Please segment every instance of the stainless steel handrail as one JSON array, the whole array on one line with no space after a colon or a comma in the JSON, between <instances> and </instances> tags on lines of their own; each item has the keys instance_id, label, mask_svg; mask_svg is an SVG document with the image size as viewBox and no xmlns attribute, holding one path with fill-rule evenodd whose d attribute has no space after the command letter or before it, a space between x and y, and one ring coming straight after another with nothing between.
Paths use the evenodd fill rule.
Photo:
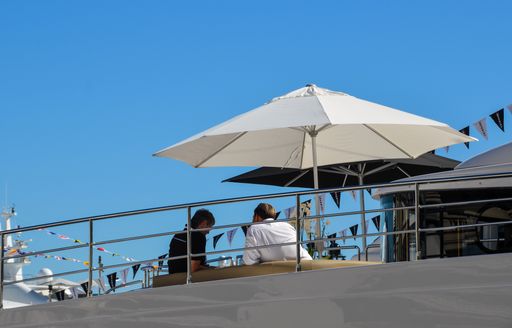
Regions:
<instances>
[{"instance_id":1,"label":"stainless steel handrail","mask_svg":"<svg viewBox=\"0 0 512 328\"><path fill-rule=\"evenodd\" d=\"M413 182L404 182L350 187L313 190L231 198L166 206L86 217L14 229L6 231L0 231L1 248L0 261L0 309L4 286L20 282L79 273L88 272L88 282L91 287L93 272L101 269L93 267L93 246L107 244L158 237L184 232L176 231L144 235L94 242L93 233L93 221L121 218L130 216L176 210L187 210L187 226L186 230L188 243L187 255L170 258L139 261L105 266L101 270L109 269L171 259L187 258L187 283L192 283L191 266L191 258L197 256L202 256L270 247L280 247L288 245L295 245L297 253L296 260L296 271L300 271L300 253L302 245L311 242L321 242L333 240L343 240L351 238L364 238L374 236L383 236L412 233L416 234L417 259L421 258L420 233L425 232L451 230L465 228L511 224L512 221L495 222L434 228L421 228L419 222L421 222L420 213L421 209L435 208L493 202L511 201L510 197L494 199L422 205L419 201L421 186L440 183L512 177L512 173L501 173L464 177L446 178L431 180L420 180ZM192 208L206 206L285 197L296 197L296 217L285 220L289 222L295 221L297 234L295 242L207 252L200 254L191 254L191 231L201 231L207 229L192 229L190 224ZM414 191L414 206L407 206L378 209L362 209L358 211L343 212L300 217L300 196L315 195L320 193L339 192L368 189L400 187L401 186L413 186L415 190L407 190L403 192ZM369 213L379 213L399 210L414 210L416 222L414 230L392 231L357 235L333 238L323 238L312 240L301 240L302 221L320 218L344 216ZM4 282L4 265L7 260L63 250L68 250L89 247L89 265L87 269L77 270L54 274L48 276L29 278L17 281ZM11 234L59 226L84 223L88 222L89 229L89 242L84 244L28 253L23 255L4 257L5 237ZM214 227L216 229L242 226L255 223L249 222L240 224L232 224ZM92 288L91 288L88 296L92 296Z\"/></svg>"},{"instance_id":2,"label":"stainless steel handrail","mask_svg":"<svg viewBox=\"0 0 512 328\"><path fill-rule=\"evenodd\" d=\"M161 212L165 211L191 208L205 206L216 205L239 202L277 198L290 197L298 195L312 195L320 193L340 192L363 189L373 189L385 187L389 187L410 186L416 184L427 184L462 181L482 179L488 179L506 177L512 177L512 173L502 173L498 174L478 175L468 177L461 177L430 180L421 180L413 183L409 182L397 182L389 183L336 188L331 188L303 191L279 193L223 199L208 201L189 203L152 208L113 213L54 222L46 224L17 228L6 231L10 234L58 226L87 222L90 220L96 221L137 215Z\"/></svg>"}]
</instances>

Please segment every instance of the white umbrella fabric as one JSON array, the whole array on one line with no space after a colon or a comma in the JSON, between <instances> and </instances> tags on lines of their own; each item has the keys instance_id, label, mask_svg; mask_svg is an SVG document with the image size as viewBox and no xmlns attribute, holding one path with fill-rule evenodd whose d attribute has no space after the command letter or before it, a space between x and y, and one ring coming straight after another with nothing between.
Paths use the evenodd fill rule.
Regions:
<instances>
[{"instance_id":1,"label":"white umbrella fabric","mask_svg":"<svg viewBox=\"0 0 512 328\"><path fill-rule=\"evenodd\" d=\"M275 98L262 106L240 115L174 145L156 152L155 156L172 158L186 162L195 167L236 166L265 166L302 169L313 167L315 189L319 188L317 167L342 162L355 162L382 159L415 158L431 150L459 143L475 141L476 139L465 135L442 123L388 107L357 98L344 93L323 89L311 84L280 97ZM320 228L317 223L317 237ZM318 216L318 203L316 209Z\"/></svg>"}]
</instances>

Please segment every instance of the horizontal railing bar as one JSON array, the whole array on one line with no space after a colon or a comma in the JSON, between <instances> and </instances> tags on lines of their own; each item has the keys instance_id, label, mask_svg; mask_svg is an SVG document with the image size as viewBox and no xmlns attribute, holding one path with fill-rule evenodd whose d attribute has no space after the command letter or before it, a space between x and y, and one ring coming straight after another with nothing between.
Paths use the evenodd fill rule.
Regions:
<instances>
[{"instance_id":1,"label":"horizontal railing bar","mask_svg":"<svg viewBox=\"0 0 512 328\"><path fill-rule=\"evenodd\" d=\"M100 271L98 270L104 271L109 269L122 267L131 266L129 267L139 264L151 263L155 262L164 261L170 260L183 259L187 258L187 255L181 255L179 256L162 258L162 259L157 258L153 259L148 259L139 261L129 262L117 264L112 265L104 266L101 268L96 268L92 271Z\"/></svg>"},{"instance_id":2,"label":"horizontal railing bar","mask_svg":"<svg viewBox=\"0 0 512 328\"><path fill-rule=\"evenodd\" d=\"M307 195L315 195L320 193L341 192L352 190L371 189L389 187L393 187L429 184L448 182L462 181L484 179L490 179L504 177L512 177L512 172L510 173L505 173L482 175L478 175L467 177L444 178L431 180L420 180L413 182L396 182L384 184L363 185L347 187L319 189L315 190L290 192L261 195L240 197L198 202L164 206L160 207L114 213L73 219L44 224L18 228L0 232L1 235L4 235L58 226L87 222L90 220L94 221L145 214L167 211L172 210L185 209L189 207L196 207L225 204L229 203L276 198L280 198Z\"/></svg>"},{"instance_id":3,"label":"horizontal railing bar","mask_svg":"<svg viewBox=\"0 0 512 328\"><path fill-rule=\"evenodd\" d=\"M296 243L294 242L288 242L290 243L285 243L268 245L264 245L249 247L231 249L216 251L212 251L203 253L191 254L191 257L195 257L206 256L210 255L226 253L257 249L269 248L287 246L292 245L296 245Z\"/></svg>"},{"instance_id":4,"label":"horizontal railing bar","mask_svg":"<svg viewBox=\"0 0 512 328\"><path fill-rule=\"evenodd\" d=\"M286 219L276 219L272 221L268 221L264 222L263 221L257 222L251 222L241 223L231 224L219 226L214 226L210 228L199 228L190 229L192 232L197 231L207 231L230 228L234 227L249 226L264 224L270 224L278 222L295 222L295 218L290 218Z\"/></svg>"},{"instance_id":5,"label":"horizontal railing bar","mask_svg":"<svg viewBox=\"0 0 512 328\"><path fill-rule=\"evenodd\" d=\"M421 233L422 232L429 232L438 231L451 230L476 227L490 226L501 225L505 225L512 224L512 221L502 221L500 222L490 222L486 223L474 224L464 225L450 226L435 228L425 228L419 229Z\"/></svg>"},{"instance_id":6,"label":"horizontal railing bar","mask_svg":"<svg viewBox=\"0 0 512 328\"><path fill-rule=\"evenodd\" d=\"M38 280L48 278L63 276L77 274L81 273L88 272L88 269L83 269L79 270L69 271L61 273L57 273L50 275L41 276L37 277L26 278L26 279L4 282L4 285L10 285L19 283L24 282Z\"/></svg>"},{"instance_id":7,"label":"horizontal railing bar","mask_svg":"<svg viewBox=\"0 0 512 328\"><path fill-rule=\"evenodd\" d=\"M432 208L447 207L465 205L477 204L486 203L490 203L506 201L511 201L512 197L509 197L505 198L490 199L482 200L474 200L457 202L453 202L436 204L432 204L420 205L420 209L427 209Z\"/></svg>"},{"instance_id":8,"label":"horizontal railing bar","mask_svg":"<svg viewBox=\"0 0 512 328\"><path fill-rule=\"evenodd\" d=\"M124 238L114 239L96 242L93 243L93 246L103 245L128 241L143 239L165 236L178 234L184 232L183 230L180 230L176 231L172 231L160 233L150 234L138 236L128 237Z\"/></svg>"},{"instance_id":9,"label":"horizontal railing bar","mask_svg":"<svg viewBox=\"0 0 512 328\"><path fill-rule=\"evenodd\" d=\"M69 250L81 248L88 247L88 242L84 244L76 245L58 248L44 250L42 251L36 251L28 253L28 252L22 255L18 255L6 257L2 258L5 260L11 259L22 258L39 255L42 254L47 253L51 253L59 251Z\"/></svg>"},{"instance_id":10,"label":"horizontal railing bar","mask_svg":"<svg viewBox=\"0 0 512 328\"><path fill-rule=\"evenodd\" d=\"M303 244L312 243L318 242L329 241L343 240L352 239L356 239L364 237L386 236L389 235L406 234L415 232L415 230L403 230L399 231L392 231L375 233L363 234L352 236L339 237L327 238L304 240L299 243Z\"/></svg>"},{"instance_id":11,"label":"horizontal railing bar","mask_svg":"<svg viewBox=\"0 0 512 328\"><path fill-rule=\"evenodd\" d=\"M340 216L347 216L361 214L375 213L391 211L414 209L414 206L401 206L403 207L390 208L378 209L374 209L361 211L361 210L346 212L339 212L327 214L312 215L300 218L306 220L310 220L320 218L330 218Z\"/></svg>"},{"instance_id":12,"label":"horizontal railing bar","mask_svg":"<svg viewBox=\"0 0 512 328\"><path fill-rule=\"evenodd\" d=\"M137 280L129 282L128 282L124 284L119 285L114 288L111 288L104 292L104 294L108 294L113 291L117 289L119 289L142 283L142 280Z\"/></svg>"}]
</instances>

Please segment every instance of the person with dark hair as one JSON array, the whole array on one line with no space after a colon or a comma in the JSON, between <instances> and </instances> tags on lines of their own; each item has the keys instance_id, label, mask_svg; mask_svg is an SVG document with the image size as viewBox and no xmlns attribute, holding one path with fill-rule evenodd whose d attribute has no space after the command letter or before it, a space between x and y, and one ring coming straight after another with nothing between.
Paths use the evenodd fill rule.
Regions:
<instances>
[{"instance_id":1,"label":"person with dark hair","mask_svg":"<svg viewBox=\"0 0 512 328\"><path fill-rule=\"evenodd\" d=\"M195 231L191 231L191 250L192 254L196 254L205 253L206 249L206 234L208 234L210 229L215 223L215 219L212 213L205 209L198 209L191 219L191 229L207 229L209 230ZM186 227L185 232L174 235L170 243L169 257L174 257L187 255L187 238ZM168 260L169 273L187 272L187 258L182 259ZM191 272L195 272L202 269L208 268L209 267L205 264L206 256L194 256L191 260Z\"/></svg>"},{"instance_id":2,"label":"person with dark hair","mask_svg":"<svg viewBox=\"0 0 512 328\"><path fill-rule=\"evenodd\" d=\"M264 223L250 226L247 230L245 248L260 246L265 246L286 243L296 242L296 230L287 222L275 221L276 215L275 209L271 204L261 203L254 209L253 220L254 223L264 222ZM280 246L255 249L245 249L243 257L244 263L250 265L265 262L285 260L296 260L296 245L284 245ZM300 251L300 258L306 260L311 260L311 257L305 249L301 246Z\"/></svg>"}]
</instances>

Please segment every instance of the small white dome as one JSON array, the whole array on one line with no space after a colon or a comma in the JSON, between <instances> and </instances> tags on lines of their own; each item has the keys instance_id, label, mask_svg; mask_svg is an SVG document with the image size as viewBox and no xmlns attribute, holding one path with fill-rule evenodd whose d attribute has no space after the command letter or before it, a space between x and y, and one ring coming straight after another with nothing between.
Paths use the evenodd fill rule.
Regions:
<instances>
[{"instance_id":1,"label":"small white dome","mask_svg":"<svg viewBox=\"0 0 512 328\"><path fill-rule=\"evenodd\" d=\"M37 274L38 277L48 276L53 275L53 272L48 268L41 268ZM39 284L46 283L53 281L53 277L48 277L37 281Z\"/></svg>"}]
</instances>

